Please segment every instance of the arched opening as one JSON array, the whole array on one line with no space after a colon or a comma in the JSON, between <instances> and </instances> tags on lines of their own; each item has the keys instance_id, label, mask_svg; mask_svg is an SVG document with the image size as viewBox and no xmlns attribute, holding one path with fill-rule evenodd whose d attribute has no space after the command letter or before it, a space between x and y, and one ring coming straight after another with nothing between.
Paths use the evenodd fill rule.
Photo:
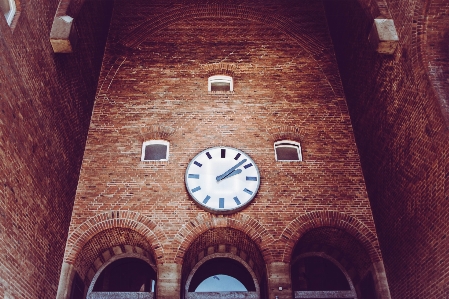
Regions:
<instances>
[{"instance_id":1,"label":"arched opening","mask_svg":"<svg viewBox=\"0 0 449 299\"><path fill-rule=\"evenodd\" d=\"M156 282L156 272L152 265L144 258L139 258L134 255L124 255L123 257L119 257L112 260L108 263L101 267L93 279L87 295L87 299L102 299L122 297L128 298L151 299L155 298Z\"/></svg>"},{"instance_id":2,"label":"arched opening","mask_svg":"<svg viewBox=\"0 0 449 299\"><path fill-rule=\"evenodd\" d=\"M353 285L348 275L337 261L323 254L315 253L301 256L295 260L291 267L292 287L294 291L295 298L357 298L357 296Z\"/></svg>"},{"instance_id":3,"label":"arched opening","mask_svg":"<svg viewBox=\"0 0 449 299\"><path fill-rule=\"evenodd\" d=\"M81 299L85 298L92 299L123 298L128 298L151 299L155 298L156 280L157 268L153 250L146 237L134 230L128 228L114 227L102 231L93 236L82 248L78 253L72 269L75 273L75 278L70 286L72 295L70 299Z\"/></svg>"},{"instance_id":4,"label":"arched opening","mask_svg":"<svg viewBox=\"0 0 449 299\"><path fill-rule=\"evenodd\" d=\"M125 258L118 260L106 267L98 278L93 288L93 292L154 292L155 288L156 274L152 267L142 260L135 258Z\"/></svg>"},{"instance_id":5,"label":"arched opening","mask_svg":"<svg viewBox=\"0 0 449 299\"><path fill-rule=\"evenodd\" d=\"M238 230L230 228L215 228L205 232L192 242L184 257L182 272L182 298L188 299L215 298L248 298L255 299L267 297L266 284L267 277L265 263L258 247L246 234Z\"/></svg>"},{"instance_id":6,"label":"arched opening","mask_svg":"<svg viewBox=\"0 0 449 299\"><path fill-rule=\"evenodd\" d=\"M249 271L240 263L234 259L218 257L207 261L200 266L195 272L188 287L188 292L214 292L247 291L255 292L256 288L253 277Z\"/></svg>"},{"instance_id":7,"label":"arched opening","mask_svg":"<svg viewBox=\"0 0 449 299\"><path fill-rule=\"evenodd\" d=\"M190 273L185 284L185 299L219 298L223 299L232 298L239 298L260 299L260 288L258 280L254 272L245 260L231 253L215 253L205 257L197 263Z\"/></svg>"},{"instance_id":8,"label":"arched opening","mask_svg":"<svg viewBox=\"0 0 449 299\"><path fill-rule=\"evenodd\" d=\"M292 256L291 263L291 275L294 298L347 298L368 299L377 298L373 276L374 267L366 250L360 242L353 236L341 229L330 227L321 227L311 230L302 236L295 246Z\"/></svg>"}]
</instances>

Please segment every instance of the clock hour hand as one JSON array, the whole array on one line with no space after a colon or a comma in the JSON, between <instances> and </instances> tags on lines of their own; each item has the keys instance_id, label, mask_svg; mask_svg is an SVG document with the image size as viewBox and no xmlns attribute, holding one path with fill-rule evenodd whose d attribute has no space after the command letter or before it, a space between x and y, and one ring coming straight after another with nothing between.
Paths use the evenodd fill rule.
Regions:
<instances>
[{"instance_id":1,"label":"clock hour hand","mask_svg":"<svg viewBox=\"0 0 449 299\"><path fill-rule=\"evenodd\" d=\"M230 173L226 176L221 179L223 179L228 178L237 174L239 174L243 171L240 169L236 169Z\"/></svg>"},{"instance_id":2,"label":"clock hour hand","mask_svg":"<svg viewBox=\"0 0 449 299\"><path fill-rule=\"evenodd\" d=\"M241 165L247 161L247 159L244 159L238 163L234 166L232 167L224 173L216 177L216 180L219 181L226 177L230 174L237 168L241 166Z\"/></svg>"}]
</instances>

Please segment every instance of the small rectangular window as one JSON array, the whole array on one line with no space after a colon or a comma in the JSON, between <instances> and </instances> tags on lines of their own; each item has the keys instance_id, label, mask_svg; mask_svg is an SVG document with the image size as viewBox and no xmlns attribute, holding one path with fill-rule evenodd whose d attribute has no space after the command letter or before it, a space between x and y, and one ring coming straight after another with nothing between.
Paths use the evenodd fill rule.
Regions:
<instances>
[{"instance_id":1,"label":"small rectangular window","mask_svg":"<svg viewBox=\"0 0 449 299\"><path fill-rule=\"evenodd\" d=\"M166 161L168 160L169 150L169 142L161 140L150 140L152 141L147 141L143 143L141 161Z\"/></svg>"},{"instance_id":2,"label":"small rectangular window","mask_svg":"<svg viewBox=\"0 0 449 299\"><path fill-rule=\"evenodd\" d=\"M302 157L300 144L297 142L285 140L283 141L279 141L274 143L276 161L302 161Z\"/></svg>"},{"instance_id":3,"label":"small rectangular window","mask_svg":"<svg viewBox=\"0 0 449 299\"><path fill-rule=\"evenodd\" d=\"M208 91L211 92L232 92L233 90L233 81L232 77L223 75L217 75L209 77L208 82Z\"/></svg>"},{"instance_id":4,"label":"small rectangular window","mask_svg":"<svg viewBox=\"0 0 449 299\"><path fill-rule=\"evenodd\" d=\"M9 26L11 26L11 24L14 18L14 16L16 12L16 7L15 0L0 0L0 8L4 15Z\"/></svg>"}]
</instances>

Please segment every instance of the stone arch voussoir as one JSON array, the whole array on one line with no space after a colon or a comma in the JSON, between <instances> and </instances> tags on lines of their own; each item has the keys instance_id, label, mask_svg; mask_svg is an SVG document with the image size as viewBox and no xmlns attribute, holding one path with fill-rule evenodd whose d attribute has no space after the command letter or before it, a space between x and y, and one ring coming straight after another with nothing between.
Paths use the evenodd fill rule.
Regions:
<instances>
[{"instance_id":1,"label":"stone arch voussoir","mask_svg":"<svg viewBox=\"0 0 449 299\"><path fill-rule=\"evenodd\" d=\"M372 262L375 263L382 260L378 240L376 234L360 221L352 216L336 211L315 211L299 216L289 223L282 233L280 239L284 244L284 248L282 256L283 262L289 263L295 246L298 240L306 233L314 228L325 227L327 226L344 230L358 240L366 250Z\"/></svg>"},{"instance_id":2,"label":"stone arch voussoir","mask_svg":"<svg viewBox=\"0 0 449 299\"><path fill-rule=\"evenodd\" d=\"M67 242L64 260L66 263L73 264L85 244L93 237L97 234L105 230L113 228L127 228L136 231L146 238L154 252L157 265L164 262L164 251L162 246L163 242L166 238L165 235L159 227L149 218L137 212L129 211L110 211L99 214L88 219L80 225L70 234Z\"/></svg>"},{"instance_id":3,"label":"stone arch voussoir","mask_svg":"<svg viewBox=\"0 0 449 299\"><path fill-rule=\"evenodd\" d=\"M193 241L199 236L208 230L216 228L232 228L241 231L250 237L259 248L263 257L265 262L269 263L273 261L273 255L271 245L275 243L275 239L266 229L262 224L255 219L247 215L241 213L232 215L220 216L210 214L200 213L196 218L192 219L182 226L176 235L173 242L173 250L175 253L174 262L180 264L183 262L184 255Z\"/></svg>"}]
</instances>

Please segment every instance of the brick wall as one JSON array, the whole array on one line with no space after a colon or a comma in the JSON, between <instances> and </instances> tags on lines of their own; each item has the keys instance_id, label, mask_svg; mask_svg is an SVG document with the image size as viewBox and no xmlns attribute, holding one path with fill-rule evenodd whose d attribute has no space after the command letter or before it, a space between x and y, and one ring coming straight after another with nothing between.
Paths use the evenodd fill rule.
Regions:
<instances>
[{"instance_id":1,"label":"brick wall","mask_svg":"<svg viewBox=\"0 0 449 299\"><path fill-rule=\"evenodd\" d=\"M152 242L156 256L182 263L183 253L194 239L209 227L227 225L243 231L259 244L273 244L273 252L263 253L266 261L287 260L296 240L319 220L336 226L330 219L339 219L345 229L355 232L365 229L363 236L375 232L366 206L360 173L353 176L360 191L343 189L349 182L332 183L332 169L341 168L342 149L356 152L352 143L340 139L351 138L351 134L335 139L338 130L350 132L338 74L333 59L326 27L316 16L323 13L316 5L301 7L301 13L273 2L259 8L248 2L253 12L241 8L232 12L242 17L228 24L243 36L236 55L226 48L229 41L236 42L237 32L228 39L222 31L216 36L223 44L207 44L223 26L218 26L216 13L210 13L209 23L193 19L191 10L166 18L157 18L178 5L154 5L149 13L136 3L134 17L124 5L116 24L126 20L126 25L111 32L109 53L101 77L99 98L116 92L129 74L151 78L151 82L124 84L126 95L109 97L121 104L146 96L152 112L142 117L135 113L127 113L122 121L135 121L126 133L114 118L95 133L118 131L132 137L119 143L123 152L122 163L133 160L134 177L141 177L140 185L133 185L133 177L109 184L119 200L74 219L73 231L82 232L79 239L72 233L68 244L85 244L100 230L96 223L115 225L108 217L110 209L123 210L127 197L132 204L125 207L140 212L122 220L121 227L145 223L138 231ZM377 10L370 1L347 1L325 3L362 163L394 298L441 298L448 292L444 278L449 271L446 263L448 166L447 139L443 118L447 113L447 42L448 22L446 1L390 1L389 7L400 36L400 48L393 57L378 56L368 47L367 38L373 15ZM81 38L76 54L53 56L48 40L51 24L58 2L54 0L44 4L20 0L21 15L12 33L4 20L0 19L1 140L0 144L2 181L0 215L2 241L0 297L33 298L54 298L70 214L99 68L111 1L87 1L76 20ZM204 147L223 144L240 148L257 158L258 166L275 167L276 172L262 174L266 184L252 205L240 213L222 218L208 215L192 204L185 193L175 201L168 193L158 197L157 204L140 194L160 194L163 188L156 183L177 166L176 180L170 176L168 183L183 192L179 178L190 158ZM306 167L300 170L284 165L274 166L270 144L280 138L296 139L302 142ZM190 36L181 36L169 41L185 50L177 61L172 52L145 52L160 47L143 43L142 50L136 45L148 35L156 34L162 49L172 47L160 37L198 24L204 38L189 48ZM140 142L155 137L171 140L175 161L151 164L138 162ZM234 75L237 92L233 96L207 95L205 81L216 69ZM202 121L217 124L201 142L191 139L191 128L197 128ZM295 187L295 198L279 186L271 187L277 177ZM298 215L272 208L278 199L295 207ZM186 104L213 103L214 110L200 113ZM182 217L162 210L182 202ZM235 108L248 102L253 110L246 117ZM78 225L92 215L92 230ZM242 121L258 127L253 131L240 129ZM104 102L98 106L111 111L124 111ZM117 74L120 84L111 79L126 56L127 60ZM274 78L283 88L272 88L267 78ZM276 241L284 238L291 238L286 247L278 246ZM230 126L230 116L218 114L223 111L237 113ZM126 35L140 24L141 34ZM76 246L72 253L65 252L68 260L76 258ZM151 89L161 80L167 89ZM171 107L180 107L181 123ZM345 174L359 168L346 164ZM85 189L102 188L81 182ZM331 115L341 109L341 121ZM312 212L329 209L345 213ZM193 58L190 64L182 63L189 55ZM102 191L91 191L100 198L104 197ZM224 11L220 24L229 20ZM262 47L265 41L271 45L267 51ZM241 18L249 20L243 30ZM241 50L255 50L246 56ZM90 151L97 150L93 139ZM185 115L195 110L191 120ZM357 198L352 203L341 198ZM102 150L117 153L117 148ZM179 84L169 81L180 77ZM359 226L349 225L359 219ZM310 223L305 230L302 223Z\"/></svg>"},{"instance_id":2,"label":"brick wall","mask_svg":"<svg viewBox=\"0 0 449 299\"><path fill-rule=\"evenodd\" d=\"M223 5L216 4L200 5L193 1L181 4L150 2L137 0L116 3L104 59L70 227L65 256L66 263L77 264L87 246L93 250L89 240L106 229L117 227L133 229L151 240L158 266L168 263L182 264L191 244L210 229L227 227L241 231L251 239L260 250L265 263L289 262L296 242L307 231L323 226L334 226L356 237L373 263L382 260L348 113L322 3L315 1L266 2L262 5L232 1ZM252 156L261 171L261 187L254 201L240 213L215 217L196 206L185 191L184 176L187 164L200 150L219 145L237 147ZM170 141L170 158L168 162L140 162L141 144L149 138L163 138ZM281 138L291 138L301 143L304 161L299 163L275 162L273 142ZM207 76L224 72L233 76L235 93L231 94L208 94L207 89ZM84 269L78 268L79 276L88 283L91 279ZM244 246L245 238L237 237L229 245ZM210 245L221 245L210 239Z\"/></svg>"},{"instance_id":3,"label":"brick wall","mask_svg":"<svg viewBox=\"0 0 449 299\"><path fill-rule=\"evenodd\" d=\"M0 236L1 241L0 270L0 298L51 298L55 297L75 192L103 52L111 8L109 1L87 1L82 9L76 22L80 30L80 41L76 54L64 56L53 55L49 41L49 34L58 1L36 1L20 0L21 13L12 32L2 15L0 19L0 176L1 180L0 197Z\"/></svg>"},{"instance_id":4,"label":"brick wall","mask_svg":"<svg viewBox=\"0 0 449 299\"><path fill-rule=\"evenodd\" d=\"M448 61L447 42L448 22L444 15L447 10L447 1L390 1L390 8L400 39L400 46L394 56L383 56L375 53L369 46L367 39L371 21L363 12L357 1L326 1L326 8L346 96L354 128L368 190L393 298L445 298L449 292L447 275L449 271L447 249L449 245L447 237L448 193L448 132L444 117L444 102L447 97L447 67Z\"/></svg>"}]
</instances>

